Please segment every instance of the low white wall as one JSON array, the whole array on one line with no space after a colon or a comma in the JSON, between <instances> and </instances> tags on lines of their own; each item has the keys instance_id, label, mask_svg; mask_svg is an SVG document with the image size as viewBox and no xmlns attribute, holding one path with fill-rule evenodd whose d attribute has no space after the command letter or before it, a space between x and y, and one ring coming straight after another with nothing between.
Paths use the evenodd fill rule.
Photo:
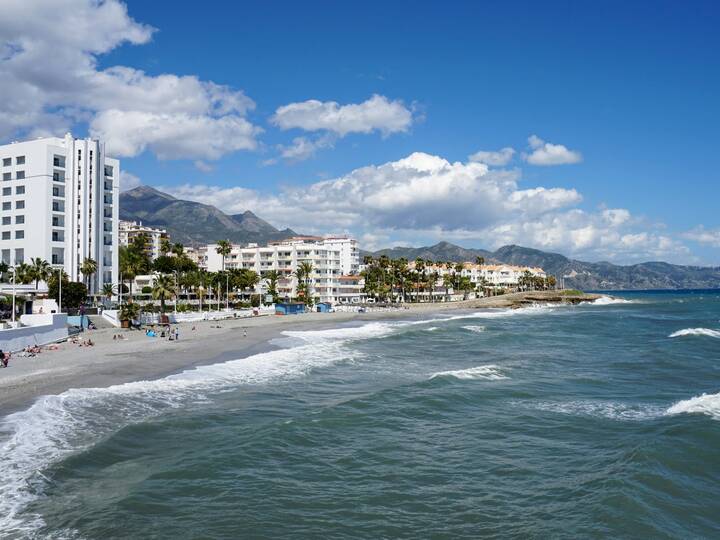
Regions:
<instances>
[{"instance_id":1,"label":"low white wall","mask_svg":"<svg viewBox=\"0 0 720 540\"><path fill-rule=\"evenodd\" d=\"M103 310L101 315L103 319L104 319L116 327L120 327L121 324L118 318L118 310L111 310L105 309L107 310Z\"/></svg>"},{"instance_id":2,"label":"low white wall","mask_svg":"<svg viewBox=\"0 0 720 540\"><path fill-rule=\"evenodd\" d=\"M22 315L20 321L24 325L16 328L4 329L0 330L0 348L4 351L16 351L32 345L42 345L58 341L67 338L68 334L67 325L67 314L35 314L33 315Z\"/></svg>"}]
</instances>

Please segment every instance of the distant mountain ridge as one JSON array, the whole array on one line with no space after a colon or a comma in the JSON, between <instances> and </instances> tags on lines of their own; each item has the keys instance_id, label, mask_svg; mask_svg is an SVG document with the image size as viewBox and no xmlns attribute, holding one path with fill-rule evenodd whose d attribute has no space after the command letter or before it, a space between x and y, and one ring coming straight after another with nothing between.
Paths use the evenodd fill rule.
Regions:
<instances>
[{"instance_id":1,"label":"distant mountain ridge","mask_svg":"<svg viewBox=\"0 0 720 540\"><path fill-rule=\"evenodd\" d=\"M149 186L140 186L120 194L120 219L132 221L142 221L144 224L167 229L172 241L180 242L188 245L200 243L213 243L221 239L227 239L234 243L265 242L283 239L298 235L290 229L279 230L249 211L240 214L228 215L212 205L179 199Z\"/></svg>"},{"instance_id":2,"label":"distant mountain ridge","mask_svg":"<svg viewBox=\"0 0 720 540\"><path fill-rule=\"evenodd\" d=\"M451 261L455 262L474 261L477 256L483 257L488 263L503 263L516 265L542 267L547 273L564 279L566 287L571 287L587 290L610 290L720 288L720 267L705 267L677 265L661 262L648 262L631 265L617 265L607 262L590 263L572 259L559 254L513 245L504 246L493 252L487 250L465 248L446 242L441 242L435 245L417 248L398 247L380 250L370 254L374 256L386 255L392 258L404 257L411 261L418 257L438 261Z\"/></svg>"}]
</instances>

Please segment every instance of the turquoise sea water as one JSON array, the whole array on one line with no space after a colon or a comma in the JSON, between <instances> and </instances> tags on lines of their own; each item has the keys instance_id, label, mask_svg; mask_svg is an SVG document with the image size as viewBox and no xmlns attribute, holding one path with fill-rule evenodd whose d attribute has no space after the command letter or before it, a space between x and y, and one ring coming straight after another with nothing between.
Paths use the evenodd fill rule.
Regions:
<instances>
[{"instance_id":1,"label":"turquoise sea water","mask_svg":"<svg viewBox=\"0 0 720 540\"><path fill-rule=\"evenodd\" d=\"M434 315L425 320L374 322L325 331L288 332L277 350L233 362L200 368L165 379L94 390L74 390L38 401L33 407L0 420L0 538L494 538L716 538L720 536L720 291L700 291L670 294L627 293L623 302Z\"/></svg>"}]
</instances>

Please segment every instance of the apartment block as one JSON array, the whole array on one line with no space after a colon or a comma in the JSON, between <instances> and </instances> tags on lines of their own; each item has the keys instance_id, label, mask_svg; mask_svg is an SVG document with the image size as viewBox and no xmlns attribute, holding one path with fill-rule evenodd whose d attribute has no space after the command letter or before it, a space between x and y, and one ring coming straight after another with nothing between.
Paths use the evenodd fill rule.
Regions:
<instances>
[{"instance_id":1,"label":"apartment block","mask_svg":"<svg viewBox=\"0 0 720 540\"><path fill-rule=\"evenodd\" d=\"M7 265L16 265L37 257L47 260L56 268L63 268L72 281L86 281L80 270L84 260L89 257L97 262L97 272L89 278L90 292L98 292L104 283L117 283L118 231L118 206L120 167L119 161L106 156L104 144L100 141L91 139L75 139L69 132L64 138L52 137L12 143L0 147L0 172L2 176L0 200L0 257Z\"/></svg>"}]
</instances>

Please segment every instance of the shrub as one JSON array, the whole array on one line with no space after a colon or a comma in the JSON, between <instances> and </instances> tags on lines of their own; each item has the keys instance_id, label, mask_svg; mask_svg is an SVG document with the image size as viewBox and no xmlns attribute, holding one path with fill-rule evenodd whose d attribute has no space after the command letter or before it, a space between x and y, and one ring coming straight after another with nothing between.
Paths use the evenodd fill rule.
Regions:
<instances>
[{"instance_id":1,"label":"shrub","mask_svg":"<svg viewBox=\"0 0 720 540\"><path fill-rule=\"evenodd\" d=\"M152 294L152 287L150 286L143 286L141 290L142 294Z\"/></svg>"}]
</instances>

